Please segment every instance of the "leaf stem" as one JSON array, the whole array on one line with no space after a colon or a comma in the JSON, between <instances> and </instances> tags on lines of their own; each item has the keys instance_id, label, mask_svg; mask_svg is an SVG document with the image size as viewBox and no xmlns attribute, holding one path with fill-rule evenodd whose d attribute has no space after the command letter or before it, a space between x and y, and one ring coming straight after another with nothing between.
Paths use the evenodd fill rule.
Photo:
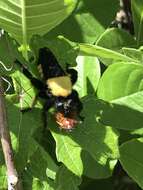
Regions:
<instances>
[{"instance_id":1,"label":"leaf stem","mask_svg":"<svg viewBox=\"0 0 143 190\"><path fill-rule=\"evenodd\" d=\"M2 79L0 76L0 138L2 146L2 148L4 155L7 171L8 189L9 190L21 190L18 183L19 182L18 177L18 175L16 169L14 165L13 154L10 135L8 128L7 121L6 110L4 100L4 93L2 83Z\"/></svg>"}]
</instances>

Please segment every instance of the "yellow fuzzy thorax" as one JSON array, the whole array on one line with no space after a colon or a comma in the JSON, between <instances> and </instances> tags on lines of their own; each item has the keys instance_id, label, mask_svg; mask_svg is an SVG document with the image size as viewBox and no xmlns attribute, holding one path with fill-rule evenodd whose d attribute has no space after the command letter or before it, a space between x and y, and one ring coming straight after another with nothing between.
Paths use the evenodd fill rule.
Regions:
<instances>
[{"instance_id":1,"label":"yellow fuzzy thorax","mask_svg":"<svg viewBox=\"0 0 143 190\"><path fill-rule=\"evenodd\" d=\"M55 96L61 96L66 97L70 94L71 94L72 89L72 85L71 80L69 76L63 76L59 77L55 77L47 80L48 89L49 87L51 91L51 93Z\"/></svg>"}]
</instances>

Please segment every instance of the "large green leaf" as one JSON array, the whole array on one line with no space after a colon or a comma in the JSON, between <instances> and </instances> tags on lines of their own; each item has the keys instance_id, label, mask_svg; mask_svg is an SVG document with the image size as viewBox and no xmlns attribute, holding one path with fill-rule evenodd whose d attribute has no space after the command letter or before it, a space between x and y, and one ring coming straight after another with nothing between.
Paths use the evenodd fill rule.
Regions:
<instances>
[{"instance_id":1,"label":"large green leaf","mask_svg":"<svg viewBox=\"0 0 143 190\"><path fill-rule=\"evenodd\" d=\"M96 111L96 98L93 96L86 96L83 100L83 110L82 115L84 116L84 120L83 123L79 125L80 126L71 133L71 138L81 146L83 150L85 150L90 153L93 158L99 163L103 165L105 165L106 164L108 159L114 159L118 158L118 133L110 127L104 127L97 122Z\"/></svg>"},{"instance_id":2,"label":"large green leaf","mask_svg":"<svg viewBox=\"0 0 143 190\"><path fill-rule=\"evenodd\" d=\"M108 0L108 2L105 0L100 1L98 0L80 0L78 5L76 9L70 17L68 18L61 24L48 33L47 37L50 38L54 36L57 36L59 33L63 35L69 39L73 41L80 42L94 43L97 39L105 30L110 24L114 18L118 7L118 2L113 0ZM108 16L107 18L106 12L108 12Z\"/></svg>"},{"instance_id":3,"label":"large green leaf","mask_svg":"<svg viewBox=\"0 0 143 190\"><path fill-rule=\"evenodd\" d=\"M131 63L130 62L126 63L120 62L122 63L117 63L110 66L108 68L104 73L99 83L98 90L97 95L98 93L98 97L104 100L110 101L118 98L127 96L134 93L142 90L143 88L143 67L141 64Z\"/></svg>"},{"instance_id":4,"label":"large green leaf","mask_svg":"<svg viewBox=\"0 0 143 190\"><path fill-rule=\"evenodd\" d=\"M106 30L98 39L96 43L96 45L101 46L105 48L106 48L118 51L119 50L123 47L134 47L136 46L136 42L134 38L127 32L118 28L110 28Z\"/></svg>"},{"instance_id":5,"label":"large green leaf","mask_svg":"<svg viewBox=\"0 0 143 190\"><path fill-rule=\"evenodd\" d=\"M117 161L115 160L108 160L106 164L107 165L103 165L99 163L86 151L82 151L81 156L81 158L83 162L84 169L83 171L83 175L84 175L90 178L97 179L101 179L110 177L112 174L112 172Z\"/></svg>"},{"instance_id":6,"label":"large green leaf","mask_svg":"<svg viewBox=\"0 0 143 190\"><path fill-rule=\"evenodd\" d=\"M115 160L118 156L118 135L115 130L114 130L110 127L102 127L104 126L98 124L96 120L96 99L93 97L88 96L84 101L84 107L83 114L85 118L82 124L80 124L77 128L72 131L73 132L68 134L65 132L60 132L55 128L54 123L48 125L52 126L52 133L56 141L57 146L56 147L56 152L58 160L64 163L68 169L72 171L74 173L79 176L83 173L84 166L84 162L82 162L81 157L81 151L84 150L88 152L93 158L94 159L104 167L109 159ZM50 119L47 120L50 122Z\"/></svg>"},{"instance_id":7,"label":"large green leaf","mask_svg":"<svg viewBox=\"0 0 143 190\"><path fill-rule=\"evenodd\" d=\"M59 134L54 132L52 132L53 137L54 136L56 143L56 152L57 158L59 162L63 162L69 170L73 172L75 175L80 176L82 175L83 171L83 164L81 158L81 151L82 151L80 146L69 137L67 136L65 136L60 133Z\"/></svg>"},{"instance_id":8,"label":"large green leaf","mask_svg":"<svg viewBox=\"0 0 143 190\"><path fill-rule=\"evenodd\" d=\"M5 0L1 0L0 3L0 27L11 33L20 43L24 44L28 44L28 43L30 39L33 34L39 34L41 35L49 31L57 25L67 17L75 7L76 1L72 0L43 0L42 2L39 0L35 1L23 0L20 1L16 0L11 1Z\"/></svg>"},{"instance_id":9,"label":"large green leaf","mask_svg":"<svg viewBox=\"0 0 143 190\"><path fill-rule=\"evenodd\" d=\"M71 171L75 174L80 177L83 174L91 178L105 178L110 176L115 164L117 162L111 159L116 159L118 156L118 146L117 148L118 137L116 133L109 127L106 128L102 127L96 126L97 124L95 120L96 118L93 121L94 116L94 112L91 108L89 109L93 111L91 112L87 114L86 112L86 121L85 125L80 126L76 129L70 133L59 131L59 129L56 129L55 123L54 123L52 118L50 117L48 118L48 122L50 127L52 130L52 134L56 142L56 153L58 161L64 163L65 166ZM94 101L91 97L92 101L93 107L94 105ZM90 163L90 168L88 165L89 161ZM89 125L86 124L88 123ZM108 157L108 162L107 160Z\"/></svg>"},{"instance_id":10,"label":"large green leaf","mask_svg":"<svg viewBox=\"0 0 143 190\"><path fill-rule=\"evenodd\" d=\"M141 44L143 40L143 0L134 0L130 1L132 2L132 10L133 18L134 28L136 36L137 44L138 46L141 45Z\"/></svg>"},{"instance_id":11,"label":"large green leaf","mask_svg":"<svg viewBox=\"0 0 143 190\"><path fill-rule=\"evenodd\" d=\"M74 88L76 89L81 97L86 96L88 94L93 94L95 93L99 82L100 76L100 65L98 59L96 57L84 56L78 56L77 59L77 65L76 69L78 73L78 79Z\"/></svg>"},{"instance_id":12,"label":"large green leaf","mask_svg":"<svg viewBox=\"0 0 143 190\"><path fill-rule=\"evenodd\" d=\"M46 47L50 49L53 52L59 63L62 67L66 67L66 64L69 64L71 66L76 66L76 61L75 61L77 56L79 52L79 49L78 44L74 43L76 42L71 42L71 41L67 39L62 36L59 36L53 39L48 40L44 37L40 37L39 35L34 35L30 42L30 47L33 51L34 52L36 57L38 58L39 52L39 48Z\"/></svg>"},{"instance_id":13,"label":"large green leaf","mask_svg":"<svg viewBox=\"0 0 143 190\"><path fill-rule=\"evenodd\" d=\"M59 169L59 171L57 173L56 179L55 184L56 182L56 188L54 189L59 190L65 190L63 189L70 190L76 190L80 189L77 187L80 185L81 181L81 179L73 174L73 173L68 170L65 166L61 166Z\"/></svg>"},{"instance_id":14,"label":"large green leaf","mask_svg":"<svg viewBox=\"0 0 143 190\"><path fill-rule=\"evenodd\" d=\"M137 63L139 62L135 59L131 58L127 56L112 50L105 48L101 47L101 46L86 44L79 44L80 51L79 52L80 55L92 56L96 56L100 58L112 59L110 60L115 61L124 61L137 62ZM112 64L112 62L108 63L111 64Z\"/></svg>"},{"instance_id":15,"label":"large green leaf","mask_svg":"<svg viewBox=\"0 0 143 190\"><path fill-rule=\"evenodd\" d=\"M33 134L36 129L40 126L40 113L39 111L34 109L32 112L33 113L25 113L23 116L22 114L19 109L19 108L14 105L8 101L6 98L6 105L8 120L8 126L10 130L11 134L12 145L14 152L14 157L16 168L17 169L19 174L23 171L27 163L28 159L31 155L36 150L37 146L34 146L32 139ZM3 188L5 187L6 189L7 182L6 169L4 165L3 166L4 163L2 159L2 152L0 152L0 187ZM38 118L35 121L34 117ZM30 122L30 127L29 125Z\"/></svg>"},{"instance_id":16,"label":"large green leaf","mask_svg":"<svg viewBox=\"0 0 143 190\"><path fill-rule=\"evenodd\" d=\"M58 161L60 161L65 164L68 169L78 176L80 176L83 174L91 178L97 178L95 179L105 178L111 176L112 172L113 169L116 162L109 159L107 162L99 164L95 159L96 158L93 158L89 152L82 150L85 148L80 146L72 139L72 135L70 136L64 135L64 133L59 133L52 131L52 133L55 139L56 143L56 152ZM107 148L99 145L99 148L102 153L105 151L109 151L108 150L104 150ZM98 149L96 149L98 146L97 147L92 140L92 145L95 146L95 149L97 151L96 155L98 155L99 151ZM107 132L109 136L110 140L113 136L116 138L112 132L111 136L110 136L109 132ZM116 152L117 151L117 147L112 147L116 149L114 150L112 151ZM106 157L105 156L104 154L103 156L101 159L103 161L102 159ZM109 143L108 140L104 140L108 143ZM103 147L105 148L103 151L102 149ZM102 134L102 130L100 134L98 135ZM90 166L87 164L90 163ZM79 141L83 141L81 140L79 139ZM96 140L99 142L101 141ZM79 131L75 132L78 133L78 132Z\"/></svg>"},{"instance_id":17,"label":"large green leaf","mask_svg":"<svg viewBox=\"0 0 143 190\"><path fill-rule=\"evenodd\" d=\"M101 101L98 102L98 107L97 109L102 121L105 125L110 125L119 128L127 130L132 130L136 129L141 128L143 127L142 123L143 121L143 104L142 106L143 98L142 94L143 85L142 81L143 79L143 67L141 64L129 63L117 63L108 67L108 68L103 75L100 81L98 89L97 94L99 98L108 101L110 101L111 104L106 103Z\"/></svg>"},{"instance_id":18,"label":"large green leaf","mask_svg":"<svg viewBox=\"0 0 143 190\"><path fill-rule=\"evenodd\" d=\"M58 171L58 167L54 162L50 155L35 141L33 141L32 140L34 148L36 145L37 149L34 153L33 153L31 157L30 157L25 169L22 172L22 176L23 186L28 190L32 189L33 190L39 190L43 189L50 190L56 189L54 187L54 180L56 176L56 172Z\"/></svg>"},{"instance_id":19,"label":"large green leaf","mask_svg":"<svg viewBox=\"0 0 143 190\"><path fill-rule=\"evenodd\" d=\"M118 99L112 102L115 102L113 103L109 103L99 100L96 101L96 109L95 111L98 118L102 124L112 126L120 129L129 130L133 130L141 128L143 128L143 113L139 110L142 110L142 104L140 105L139 106L140 102L143 102L143 99L141 94L139 95L135 94L137 95L128 96L124 99Z\"/></svg>"},{"instance_id":20,"label":"large green leaf","mask_svg":"<svg viewBox=\"0 0 143 190\"><path fill-rule=\"evenodd\" d=\"M7 100L7 105L6 105L8 117L8 125L12 134L12 143L14 150L15 153L14 156L16 164L16 166L19 172L21 172L24 168L27 162L29 157L36 148L36 146L32 148L33 143L32 142L32 136L35 131L39 126L40 128L41 114L40 110L34 109L33 108L32 112L28 112L23 114L20 112L19 108L14 105L8 101ZM35 119L36 117L36 121ZM30 127L29 125L30 123Z\"/></svg>"},{"instance_id":21,"label":"large green leaf","mask_svg":"<svg viewBox=\"0 0 143 190\"><path fill-rule=\"evenodd\" d=\"M102 164L98 163L87 151L83 151L83 149L69 137L62 134L58 134L53 132L52 133L56 141L56 152L58 161L60 161L65 164L67 168L75 174L80 177L83 174L91 178L97 178L97 179L109 177L112 173L112 171L116 162L110 160L109 162ZM105 158L105 155L101 158L102 162L103 162ZM90 163L90 167L89 168L88 163ZM102 148L103 147L99 145L100 147L101 148ZM114 151L116 152L117 150L115 149ZM98 154L98 149L97 152L96 154ZM110 139L111 137L109 133ZM103 150L101 149L101 153ZM95 147L96 149L96 144Z\"/></svg>"},{"instance_id":22,"label":"large green leaf","mask_svg":"<svg viewBox=\"0 0 143 190\"><path fill-rule=\"evenodd\" d=\"M143 138L139 138L141 139L135 139L127 142L123 144L122 145L120 148L120 160L122 165L125 170L129 175L131 177L135 180L142 189L143 187L142 173L143 169Z\"/></svg>"},{"instance_id":23,"label":"large green leaf","mask_svg":"<svg viewBox=\"0 0 143 190\"><path fill-rule=\"evenodd\" d=\"M133 94L120 98L116 99L110 102L120 105L123 105L127 107L135 110L141 113L143 113L143 91L138 91L140 92L134 93Z\"/></svg>"},{"instance_id":24,"label":"large green leaf","mask_svg":"<svg viewBox=\"0 0 143 190\"><path fill-rule=\"evenodd\" d=\"M106 30L99 38L96 43L96 45L113 50L119 52L119 51L121 52L122 47L136 47L136 42L134 38L130 34L123 30L116 28L110 28ZM101 60L105 65L109 65L115 60L109 59L101 58ZM130 57L130 54L126 54L126 56ZM133 56L132 58L134 58Z\"/></svg>"},{"instance_id":25,"label":"large green leaf","mask_svg":"<svg viewBox=\"0 0 143 190\"><path fill-rule=\"evenodd\" d=\"M29 159L30 160L28 164L28 166L30 169L30 173L35 177L42 180L45 179L46 181L47 177L48 177L54 180L56 176L56 172L58 171L58 167L53 160L49 154L49 153L46 152L37 142L33 140L32 143L33 141L33 146L38 148L36 150Z\"/></svg>"}]
</instances>

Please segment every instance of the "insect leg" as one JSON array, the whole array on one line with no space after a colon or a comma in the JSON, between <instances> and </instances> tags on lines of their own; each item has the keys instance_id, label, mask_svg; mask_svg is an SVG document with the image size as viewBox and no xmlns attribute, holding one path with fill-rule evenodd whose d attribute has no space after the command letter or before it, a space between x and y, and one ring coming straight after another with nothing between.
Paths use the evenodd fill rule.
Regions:
<instances>
[{"instance_id":1,"label":"insect leg","mask_svg":"<svg viewBox=\"0 0 143 190\"><path fill-rule=\"evenodd\" d=\"M73 86L77 80L78 76L78 74L76 70L74 69L69 69L69 65L67 63L66 71L70 76L72 84Z\"/></svg>"},{"instance_id":2,"label":"insect leg","mask_svg":"<svg viewBox=\"0 0 143 190\"><path fill-rule=\"evenodd\" d=\"M38 97L38 93L32 100L32 102L30 106L30 107L19 110L23 113L27 112L32 110L32 109L35 105Z\"/></svg>"},{"instance_id":3,"label":"insect leg","mask_svg":"<svg viewBox=\"0 0 143 190\"><path fill-rule=\"evenodd\" d=\"M43 107L42 116L44 128L45 130L47 126L47 113L50 108L54 105L54 100L50 98L48 99L47 99Z\"/></svg>"}]
</instances>

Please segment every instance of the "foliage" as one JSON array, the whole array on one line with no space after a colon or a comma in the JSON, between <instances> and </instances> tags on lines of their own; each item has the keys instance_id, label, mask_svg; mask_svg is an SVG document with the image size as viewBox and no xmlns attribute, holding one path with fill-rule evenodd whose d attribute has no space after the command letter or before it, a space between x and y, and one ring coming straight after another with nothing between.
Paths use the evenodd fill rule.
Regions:
<instances>
[{"instance_id":1,"label":"foliage","mask_svg":"<svg viewBox=\"0 0 143 190\"><path fill-rule=\"evenodd\" d=\"M95 186L90 188L94 189L99 186L104 189L108 180L110 190L115 185L110 181L114 170L119 162L131 178L143 189L142 175L143 157L142 151L143 143L142 137L143 133L143 67L142 63L143 57L142 45L143 21L142 17L143 5L143 0L132 0L132 12L135 31L134 36L122 29L109 27L115 16L119 4L113 0L105 1L93 0L81 0L77 1L69 0L54 0L42 1L38 0L34 2L26 0L16 1L9 1L1 0L0 5L0 27L7 31L0 37L0 75L6 77L12 83L12 88L6 94L6 103L8 118L8 123L11 134L14 156L17 170L21 177L24 189L29 190L39 190L43 189L50 190L82 190L87 189L89 179L95 182ZM16 59L26 66L35 77L40 78L36 65L39 48L48 47L53 51L60 64L64 69L67 63L78 71L78 80L74 87L78 92L83 104L82 116L84 117L84 121L80 124L71 132L60 131L53 117L52 110L47 113L48 123L47 129L43 129L42 111L42 101L38 100L34 108L29 112L21 113L20 109L27 108L31 106L33 99L36 95L36 90L31 84L21 71L21 66L15 63ZM6 170L2 154L0 154L0 189L7 189L6 178Z\"/></svg>"}]
</instances>

